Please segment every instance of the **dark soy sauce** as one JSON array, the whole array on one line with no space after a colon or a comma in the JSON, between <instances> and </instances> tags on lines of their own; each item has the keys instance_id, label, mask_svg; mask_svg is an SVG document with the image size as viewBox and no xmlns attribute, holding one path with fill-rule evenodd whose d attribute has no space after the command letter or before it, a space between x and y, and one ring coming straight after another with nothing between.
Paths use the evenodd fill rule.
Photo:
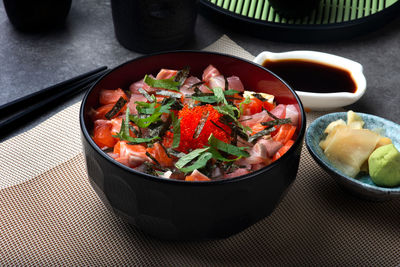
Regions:
<instances>
[{"instance_id":1,"label":"dark soy sauce","mask_svg":"<svg viewBox=\"0 0 400 267\"><path fill-rule=\"evenodd\" d=\"M356 89L356 85L349 71L340 68L316 62L297 59L287 59L285 60L277 60L273 61L269 60L264 61L262 65L276 74L289 84L294 90L315 93L331 93L344 92L355 93Z\"/></svg>"}]
</instances>

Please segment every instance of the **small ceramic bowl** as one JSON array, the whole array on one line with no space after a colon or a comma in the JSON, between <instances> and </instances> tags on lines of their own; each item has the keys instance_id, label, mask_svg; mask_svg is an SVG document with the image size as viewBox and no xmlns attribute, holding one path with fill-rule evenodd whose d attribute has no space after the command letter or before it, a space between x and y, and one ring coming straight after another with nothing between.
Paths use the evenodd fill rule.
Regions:
<instances>
[{"instance_id":1,"label":"small ceramic bowl","mask_svg":"<svg viewBox=\"0 0 400 267\"><path fill-rule=\"evenodd\" d=\"M331 113L320 117L310 124L307 130L305 139L307 147L310 153L319 165L324 168L327 172L333 176L338 184L348 191L364 199L379 201L386 200L396 197L400 197L400 186L391 188L381 187L374 184L368 174L359 174L356 178L352 178L344 174L335 167L331 163L327 158L319 145L320 141L325 138L324 130L330 122L340 119L346 120L347 116L347 112L341 112L337 113ZM371 129L383 129L382 135L390 138L397 149L400 148L400 125L388 120L373 115L356 112L361 116L365 123L364 128Z\"/></svg>"},{"instance_id":2,"label":"small ceramic bowl","mask_svg":"<svg viewBox=\"0 0 400 267\"><path fill-rule=\"evenodd\" d=\"M356 85L356 89L354 93L345 92L331 93L316 93L299 91L294 88L299 96L305 108L313 110L329 110L349 105L354 103L362 97L366 90L366 79L363 73L363 68L361 64L346 58L322 52L300 50L298 51L293 51L278 53L274 53L266 51L259 54L253 61L254 62L261 65L267 60L276 60L295 59L313 62L335 67L349 71Z\"/></svg>"}]
</instances>

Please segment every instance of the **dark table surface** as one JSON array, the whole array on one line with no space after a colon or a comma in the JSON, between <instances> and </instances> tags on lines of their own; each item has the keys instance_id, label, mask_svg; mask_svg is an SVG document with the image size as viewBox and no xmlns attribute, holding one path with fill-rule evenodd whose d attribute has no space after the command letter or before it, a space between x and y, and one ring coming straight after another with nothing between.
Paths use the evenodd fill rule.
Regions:
<instances>
[{"instance_id":1,"label":"dark table surface","mask_svg":"<svg viewBox=\"0 0 400 267\"><path fill-rule=\"evenodd\" d=\"M74 0L64 28L47 32L37 33L23 33L16 30L8 20L2 0L0 4L0 105L41 89L104 65L113 67L140 55L124 48L117 42L114 33L109 0ZM348 40L325 43L290 43L271 41L247 35L234 29L219 25L200 14L197 21L194 38L181 49L201 49L213 43L225 33L245 49L254 55L266 50L276 52L280 52L292 50L313 50L331 53L349 58L362 64L367 80L367 90L365 95L355 104L346 108L361 112L371 113L391 120L400 123L400 96L399 92L400 84L400 16L376 31ZM48 112L12 133L9 137L29 129L52 115L82 98L81 94L74 98L66 101L57 108Z\"/></svg>"}]
</instances>

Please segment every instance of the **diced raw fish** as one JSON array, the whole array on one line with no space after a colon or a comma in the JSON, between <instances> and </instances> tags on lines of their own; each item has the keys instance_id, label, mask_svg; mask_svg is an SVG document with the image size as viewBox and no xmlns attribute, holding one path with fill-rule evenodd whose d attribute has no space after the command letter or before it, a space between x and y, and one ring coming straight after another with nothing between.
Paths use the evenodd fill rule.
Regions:
<instances>
[{"instance_id":1,"label":"diced raw fish","mask_svg":"<svg viewBox=\"0 0 400 267\"><path fill-rule=\"evenodd\" d=\"M111 120L111 126L112 124L111 133L114 135L119 132L120 132L121 127L122 123L122 118L115 118Z\"/></svg>"},{"instance_id":2,"label":"diced raw fish","mask_svg":"<svg viewBox=\"0 0 400 267\"><path fill-rule=\"evenodd\" d=\"M99 101L101 105L111 104L115 104L119 99L121 97L125 98L126 100L128 99L125 93L122 89L118 88L117 90L108 90L104 89L100 91Z\"/></svg>"},{"instance_id":3,"label":"diced raw fish","mask_svg":"<svg viewBox=\"0 0 400 267\"><path fill-rule=\"evenodd\" d=\"M130 154L128 157L128 165L131 167L137 167L142 164L146 161L147 161L147 158L143 157L144 156L139 156L134 154Z\"/></svg>"},{"instance_id":4,"label":"diced raw fish","mask_svg":"<svg viewBox=\"0 0 400 267\"><path fill-rule=\"evenodd\" d=\"M262 122L266 122L272 120L272 118L268 115L267 111L264 110L260 112L252 115L248 115L242 116L239 118L239 120L243 126L253 127L254 125Z\"/></svg>"},{"instance_id":5,"label":"diced raw fish","mask_svg":"<svg viewBox=\"0 0 400 267\"><path fill-rule=\"evenodd\" d=\"M141 88L148 92L149 93L154 92L154 88L152 88L144 82L144 79L142 79L130 85L129 89L132 94L142 94L139 92L139 88Z\"/></svg>"},{"instance_id":6,"label":"diced raw fish","mask_svg":"<svg viewBox=\"0 0 400 267\"><path fill-rule=\"evenodd\" d=\"M236 91L242 92L244 91L244 87L239 77L235 76L231 76L227 78L227 80L229 85L229 89L238 90Z\"/></svg>"},{"instance_id":7,"label":"diced raw fish","mask_svg":"<svg viewBox=\"0 0 400 267\"><path fill-rule=\"evenodd\" d=\"M206 84L204 84L199 87L199 88L201 92L206 93L212 93L212 92Z\"/></svg>"},{"instance_id":8,"label":"diced raw fish","mask_svg":"<svg viewBox=\"0 0 400 267\"><path fill-rule=\"evenodd\" d=\"M225 80L224 76L220 75L216 76L215 76L211 78L210 78L208 83L210 88L212 89L218 87L223 88L221 89L225 90Z\"/></svg>"},{"instance_id":9,"label":"diced raw fish","mask_svg":"<svg viewBox=\"0 0 400 267\"><path fill-rule=\"evenodd\" d=\"M101 149L106 148L112 148L115 144L117 141L117 139L113 137L111 131L112 127L112 123L108 120L103 120L99 119L101 120L96 120L94 123L94 132L93 139L94 141Z\"/></svg>"},{"instance_id":10,"label":"diced raw fish","mask_svg":"<svg viewBox=\"0 0 400 267\"><path fill-rule=\"evenodd\" d=\"M211 176L214 177L220 177L222 174L222 172L220 168L217 167L213 169L212 174Z\"/></svg>"},{"instance_id":11,"label":"diced raw fish","mask_svg":"<svg viewBox=\"0 0 400 267\"><path fill-rule=\"evenodd\" d=\"M207 83L208 83L211 78L216 76L221 75L219 71L212 65L210 65L203 71L202 80Z\"/></svg>"},{"instance_id":12,"label":"diced raw fish","mask_svg":"<svg viewBox=\"0 0 400 267\"><path fill-rule=\"evenodd\" d=\"M159 73L157 74L156 79L159 80L164 79L168 79L176 75L178 71L176 70L165 69L161 69Z\"/></svg>"},{"instance_id":13,"label":"diced raw fish","mask_svg":"<svg viewBox=\"0 0 400 267\"><path fill-rule=\"evenodd\" d=\"M233 173L226 174L225 173L224 178L232 178L244 175L250 173L248 172L250 171L245 168L238 168L238 169L232 172Z\"/></svg>"},{"instance_id":14,"label":"diced raw fish","mask_svg":"<svg viewBox=\"0 0 400 267\"><path fill-rule=\"evenodd\" d=\"M286 105L282 104L277 105L273 110L270 111L270 112L277 117L281 119L284 119L286 115Z\"/></svg>"},{"instance_id":15,"label":"diced raw fish","mask_svg":"<svg viewBox=\"0 0 400 267\"><path fill-rule=\"evenodd\" d=\"M260 163L252 165L252 171L255 171L260 169L268 165L264 163Z\"/></svg>"},{"instance_id":16,"label":"diced raw fish","mask_svg":"<svg viewBox=\"0 0 400 267\"><path fill-rule=\"evenodd\" d=\"M147 158L146 153L146 149L144 146L140 145L130 145L125 141L120 141L118 145L117 143L114 148L114 153L118 153L121 157L123 157L131 155L143 156L146 158Z\"/></svg>"},{"instance_id":17,"label":"diced raw fish","mask_svg":"<svg viewBox=\"0 0 400 267\"><path fill-rule=\"evenodd\" d=\"M260 153L260 156L264 158L271 158L283 145L281 142L275 141L272 139L268 139L260 138L262 139L258 140L256 144L254 145L253 149L259 153Z\"/></svg>"},{"instance_id":18,"label":"diced raw fish","mask_svg":"<svg viewBox=\"0 0 400 267\"><path fill-rule=\"evenodd\" d=\"M186 176L185 180L188 181L209 181L210 179L208 177L197 170L195 170L188 176Z\"/></svg>"},{"instance_id":19,"label":"diced raw fish","mask_svg":"<svg viewBox=\"0 0 400 267\"><path fill-rule=\"evenodd\" d=\"M180 92L181 92L185 95L190 95L194 93L194 87L191 87L195 84L201 82L197 77L191 76L189 77L188 77L180 88Z\"/></svg>"},{"instance_id":20,"label":"diced raw fish","mask_svg":"<svg viewBox=\"0 0 400 267\"><path fill-rule=\"evenodd\" d=\"M297 109L295 105L287 105L286 108L286 118L290 118L291 119L292 125L297 126L298 124L299 115L299 111Z\"/></svg>"},{"instance_id":21,"label":"diced raw fish","mask_svg":"<svg viewBox=\"0 0 400 267\"><path fill-rule=\"evenodd\" d=\"M147 101L146 97L139 93L140 94L132 94L128 104L127 106L128 106L130 114L136 114L138 113L136 108L137 104L135 102L139 101L140 102L147 102Z\"/></svg>"}]
</instances>

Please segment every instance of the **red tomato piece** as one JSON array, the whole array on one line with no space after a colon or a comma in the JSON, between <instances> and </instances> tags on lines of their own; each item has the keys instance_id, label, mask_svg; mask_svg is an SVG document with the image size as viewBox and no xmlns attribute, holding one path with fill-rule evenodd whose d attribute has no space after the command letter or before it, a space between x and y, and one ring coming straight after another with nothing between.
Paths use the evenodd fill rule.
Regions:
<instances>
[{"instance_id":1,"label":"red tomato piece","mask_svg":"<svg viewBox=\"0 0 400 267\"><path fill-rule=\"evenodd\" d=\"M293 140L289 140L289 141L285 143L285 145L278 150L274 156L273 155L272 161L276 161L278 159L290 149L290 148L294 143L294 141Z\"/></svg>"}]
</instances>

